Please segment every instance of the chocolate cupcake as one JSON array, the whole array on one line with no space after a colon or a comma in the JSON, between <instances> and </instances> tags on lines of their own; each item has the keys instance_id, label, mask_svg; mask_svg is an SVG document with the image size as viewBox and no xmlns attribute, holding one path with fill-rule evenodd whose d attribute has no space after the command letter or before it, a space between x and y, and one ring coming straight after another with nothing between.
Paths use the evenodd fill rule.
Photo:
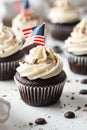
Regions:
<instances>
[{"instance_id":1,"label":"chocolate cupcake","mask_svg":"<svg viewBox=\"0 0 87 130\"><path fill-rule=\"evenodd\" d=\"M73 29L74 26L78 23L79 23L80 19L80 17L79 13L75 7L73 5L70 0L59 0L55 2L53 7L51 7L48 13L47 18L47 24L50 32L53 38L59 40L65 40L70 34Z\"/></svg>"},{"instance_id":2,"label":"chocolate cupcake","mask_svg":"<svg viewBox=\"0 0 87 130\"><path fill-rule=\"evenodd\" d=\"M29 1L27 0L23 0L22 3L22 7L20 12L12 21L12 28L14 32L17 37L17 40L18 38L19 42L23 42L24 44L25 40L22 32L22 29L29 27L31 27L39 25L42 23L42 19L35 15L33 11L30 7Z\"/></svg>"},{"instance_id":3,"label":"chocolate cupcake","mask_svg":"<svg viewBox=\"0 0 87 130\"><path fill-rule=\"evenodd\" d=\"M21 50L20 52L20 49L22 45L22 43L18 42L16 38L16 37L11 29L11 28L5 26L1 24L0 27L0 80L8 80L12 79L16 71L16 68L18 65L19 60L23 58L24 54Z\"/></svg>"},{"instance_id":4,"label":"chocolate cupcake","mask_svg":"<svg viewBox=\"0 0 87 130\"><path fill-rule=\"evenodd\" d=\"M59 99L62 93L63 88L65 83L66 77L66 75L64 71L63 70L63 63L61 57L54 52L53 49L50 48L45 46L41 46L40 44L42 43L42 45L44 44L41 42L40 41L44 41L40 39L39 40L38 42L38 38L37 40L33 41L34 42L37 44L38 44L38 46L31 49L29 54L25 56L25 58L22 62L18 63L20 64L18 68L17 66L17 72L14 77L15 81L19 88L20 95L24 102L30 105L35 106L47 106L56 103ZM42 25L38 27L37 27L34 32L33 35L35 34L35 38L37 36L35 31L38 31L38 35L40 33L40 29L39 31L38 28L41 29L41 27L45 27Z\"/></svg>"},{"instance_id":5,"label":"chocolate cupcake","mask_svg":"<svg viewBox=\"0 0 87 130\"><path fill-rule=\"evenodd\" d=\"M74 27L73 32L72 32L70 37L65 41L66 45L65 43L66 55L67 56L70 68L73 72L80 74L87 75L87 22L82 20L81 22Z\"/></svg>"},{"instance_id":6,"label":"chocolate cupcake","mask_svg":"<svg viewBox=\"0 0 87 130\"><path fill-rule=\"evenodd\" d=\"M59 99L62 93L63 88L65 83L66 77L66 75L64 71L62 70L63 64L61 59L60 56L55 54L52 49L40 46L38 46L30 50L30 54L26 56L24 60L21 63L20 61L20 65L17 69L17 73L15 75L15 81L19 88L19 90L21 97L25 103L26 103L33 106L45 106L53 104L57 102L58 102Z\"/></svg>"}]
</instances>

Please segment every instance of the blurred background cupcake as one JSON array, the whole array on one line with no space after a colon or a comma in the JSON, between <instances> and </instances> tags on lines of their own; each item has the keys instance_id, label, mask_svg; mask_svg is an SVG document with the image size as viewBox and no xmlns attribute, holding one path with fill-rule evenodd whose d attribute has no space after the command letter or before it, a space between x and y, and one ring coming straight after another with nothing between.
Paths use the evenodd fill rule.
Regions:
<instances>
[{"instance_id":1,"label":"blurred background cupcake","mask_svg":"<svg viewBox=\"0 0 87 130\"><path fill-rule=\"evenodd\" d=\"M23 58L24 56L24 55L23 51L20 51L21 46L22 48L22 43L18 41L17 40L15 35L10 27L7 27L2 24L0 24L0 80L8 80L12 79L16 71L16 68L18 65L19 60Z\"/></svg>"},{"instance_id":2,"label":"blurred background cupcake","mask_svg":"<svg viewBox=\"0 0 87 130\"><path fill-rule=\"evenodd\" d=\"M63 40L65 40L70 34L70 33L75 25L80 21L80 16L79 12L72 3L71 0L58 0L54 3L53 7L50 8L46 19L49 30L51 34L54 39Z\"/></svg>"},{"instance_id":3,"label":"blurred background cupcake","mask_svg":"<svg viewBox=\"0 0 87 130\"><path fill-rule=\"evenodd\" d=\"M18 40L23 42L23 44L25 40L24 39L23 32L22 34L22 29L29 27L36 26L42 23L42 19L37 16L30 7L29 1L27 0L22 0L22 6L20 12L12 21L12 28L17 37Z\"/></svg>"},{"instance_id":4,"label":"blurred background cupcake","mask_svg":"<svg viewBox=\"0 0 87 130\"><path fill-rule=\"evenodd\" d=\"M81 22L74 27L73 32L72 32L70 37L65 41L65 45L66 55L67 56L69 65L71 70L76 73L80 74L87 75L87 22L83 20Z\"/></svg>"}]
</instances>

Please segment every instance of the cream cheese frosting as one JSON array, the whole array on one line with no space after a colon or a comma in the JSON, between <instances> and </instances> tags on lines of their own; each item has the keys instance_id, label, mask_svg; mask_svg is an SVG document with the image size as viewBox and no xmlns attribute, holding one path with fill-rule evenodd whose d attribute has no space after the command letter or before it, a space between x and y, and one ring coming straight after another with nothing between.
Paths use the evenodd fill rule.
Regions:
<instances>
[{"instance_id":1,"label":"cream cheese frosting","mask_svg":"<svg viewBox=\"0 0 87 130\"><path fill-rule=\"evenodd\" d=\"M25 16L21 13L17 15L12 21L12 28L17 37L20 42L21 40L24 36L23 35L22 29L29 27L36 26L40 24L41 22L42 24L42 20L39 18L35 16L34 15L34 14L29 15L25 15Z\"/></svg>"},{"instance_id":2,"label":"cream cheese frosting","mask_svg":"<svg viewBox=\"0 0 87 130\"><path fill-rule=\"evenodd\" d=\"M0 58L7 57L15 53L21 48L22 44L23 43L18 42L15 35L14 34L11 28L7 27L2 24L0 24Z\"/></svg>"},{"instance_id":3,"label":"cream cheese frosting","mask_svg":"<svg viewBox=\"0 0 87 130\"><path fill-rule=\"evenodd\" d=\"M54 3L56 4L51 8L50 9L48 15L48 19L53 23L69 23L78 21L80 18L79 12L78 11L71 2L70 0L58 0Z\"/></svg>"},{"instance_id":4,"label":"cream cheese frosting","mask_svg":"<svg viewBox=\"0 0 87 130\"><path fill-rule=\"evenodd\" d=\"M87 54L87 22L83 20L81 22L74 27L73 32L72 32L70 37L65 41L66 45L65 43L65 48L67 51L76 55L83 55Z\"/></svg>"},{"instance_id":5,"label":"cream cheese frosting","mask_svg":"<svg viewBox=\"0 0 87 130\"><path fill-rule=\"evenodd\" d=\"M38 79L38 78L45 79L58 75L62 70L63 68L63 63L61 57L55 53L54 53L53 49L52 49L48 47L38 46L34 48L30 50L30 51L29 55L26 56L24 60L25 61L23 61L19 63L20 65L21 66L17 67L17 73L18 71L21 77L26 77L31 80Z\"/></svg>"}]
</instances>

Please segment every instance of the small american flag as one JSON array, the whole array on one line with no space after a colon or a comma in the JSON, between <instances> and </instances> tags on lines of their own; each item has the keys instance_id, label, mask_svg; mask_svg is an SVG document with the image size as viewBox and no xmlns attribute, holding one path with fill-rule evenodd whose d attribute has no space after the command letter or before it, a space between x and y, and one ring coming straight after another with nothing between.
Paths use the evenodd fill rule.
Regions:
<instances>
[{"instance_id":1,"label":"small american flag","mask_svg":"<svg viewBox=\"0 0 87 130\"><path fill-rule=\"evenodd\" d=\"M44 30L45 24L43 24L41 25L36 27L23 29L24 36L26 40L26 42L24 44L21 49L22 49L30 45L30 44L34 44L44 46Z\"/></svg>"},{"instance_id":2,"label":"small american flag","mask_svg":"<svg viewBox=\"0 0 87 130\"><path fill-rule=\"evenodd\" d=\"M22 0L17 0L13 2L12 3L11 5L16 13L20 13L21 8L22 4Z\"/></svg>"}]
</instances>

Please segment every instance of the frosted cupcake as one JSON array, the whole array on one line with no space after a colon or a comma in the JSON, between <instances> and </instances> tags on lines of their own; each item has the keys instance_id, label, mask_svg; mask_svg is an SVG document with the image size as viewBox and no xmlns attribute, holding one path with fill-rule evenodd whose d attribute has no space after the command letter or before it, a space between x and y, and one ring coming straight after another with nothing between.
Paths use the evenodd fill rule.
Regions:
<instances>
[{"instance_id":1,"label":"frosted cupcake","mask_svg":"<svg viewBox=\"0 0 87 130\"><path fill-rule=\"evenodd\" d=\"M48 26L50 31L53 38L60 40L64 40L68 37L71 32L73 28L80 20L80 16L78 11L74 6L70 0L57 0L54 5L55 6L51 7L48 13L47 19L48 23Z\"/></svg>"},{"instance_id":2,"label":"frosted cupcake","mask_svg":"<svg viewBox=\"0 0 87 130\"><path fill-rule=\"evenodd\" d=\"M24 102L30 105L35 106L47 106L55 103L58 102L59 99L62 93L63 88L65 83L66 77L66 75L63 69L63 65L62 58L58 55L50 48L45 46L41 46L39 41L35 42L36 40L32 42L38 45L38 46L31 49L29 54L27 55L23 61L19 63L19 67L17 67L17 73L16 73L14 78L17 85L18 85L20 94ZM35 35L35 38L40 31L37 26L33 34L34 37ZM40 27L39 25L39 29L42 29L43 25L41 25ZM39 35L38 35L39 37L41 36Z\"/></svg>"},{"instance_id":3,"label":"frosted cupcake","mask_svg":"<svg viewBox=\"0 0 87 130\"><path fill-rule=\"evenodd\" d=\"M42 21L39 17L35 15L30 7L29 2L28 0L23 0L22 7L20 12L12 21L12 28L17 37L18 40L23 42L23 44L25 40L24 39L23 32L22 34L22 29L29 27L36 26L42 23Z\"/></svg>"},{"instance_id":4,"label":"frosted cupcake","mask_svg":"<svg viewBox=\"0 0 87 130\"><path fill-rule=\"evenodd\" d=\"M7 80L12 79L15 73L16 69L17 65L18 67L18 62L20 58L21 60L24 55L25 54L21 51L20 50L20 49L22 45L22 43L18 42L16 38L16 37L11 29L12 28L7 27L2 24L0 24L0 80Z\"/></svg>"},{"instance_id":5,"label":"frosted cupcake","mask_svg":"<svg viewBox=\"0 0 87 130\"><path fill-rule=\"evenodd\" d=\"M69 65L71 70L76 73L81 74L87 75L87 22L82 20L81 22L74 27L73 32L72 32L70 37L65 41L66 45L65 43L65 47L67 54L66 52L68 59Z\"/></svg>"}]
</instances>

